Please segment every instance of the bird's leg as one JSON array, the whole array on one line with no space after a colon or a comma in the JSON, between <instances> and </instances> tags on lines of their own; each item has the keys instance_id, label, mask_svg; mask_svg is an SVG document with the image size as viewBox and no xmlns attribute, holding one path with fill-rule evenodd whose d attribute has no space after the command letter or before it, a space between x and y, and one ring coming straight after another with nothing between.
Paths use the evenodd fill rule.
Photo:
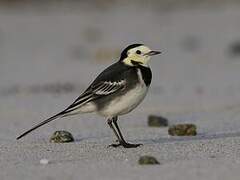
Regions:
<instances>
[{"instance_id":1,"label":"bird's leg","mask_svg":"<svg viewBox=\"0 0 240 180\"><path fill-rule=\"evenodd\" d=\"M143 144L132 144L128 143L125 141L123 136L117 123L118 118L117 116L113 118L112 121L112 122L115 126L117 130L118 134L119 143L121 143L117 146L121 145L125 148L134 148L139 146ZM115 147L117 147L116 145Z\"/></svg>"},{"instance_id":2,"label":"bird's leg","mask_svg":"<svg viewBox=\"0 0 240 180\"><path fill-rule=\"evenodd\" d=\"M121 139L118 134L116 130L115 129L112 124L113 120L113 118L111 118L107 120L107 122L109 126L113 131L116 136L118 141L120 142L121 141ZM117 147L121 145L120 143L119 144L114 144L108 145L112 147Z\"/></svg>"}]
</instances>

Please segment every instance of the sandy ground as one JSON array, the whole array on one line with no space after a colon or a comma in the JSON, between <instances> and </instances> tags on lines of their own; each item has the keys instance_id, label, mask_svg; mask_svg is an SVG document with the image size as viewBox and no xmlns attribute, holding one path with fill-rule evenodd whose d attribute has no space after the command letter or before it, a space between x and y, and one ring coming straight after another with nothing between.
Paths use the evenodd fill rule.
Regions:
<instances>
[{"instance_id":1,"label":"sandy ground","mask_svg":"<svg viewBox=\"0 0 240 180\"><path fill-rule=\"evenodd\" d=\"M140 11L131 6L127 7L123 6L102 11L96 11L85 9L74 13L57 11L53 13L34 12L30 11L22 12L0 11L0 144L0 179L49 179L180 179L232 179L239 179L240 157L240 82L239 78L240 72L239 56L234 58L229 51L229 46L237 40L239 41L240 15L239 7L227 6L219 8L179 10L163 12L147 8ZM95 76L118 56L118 52L128 44L142 42L153 48L164 51L161 56L153 58L151 64L153 72L153 81L149 94L139 108L131 113L120 118L119 122L127 139L132 142L139 142L145 144L137 149L110 148L106 147L115 139L112 133L107 126L105 120L93 114L60 119L36 131L20 141L15 140L16 136L36 123L60 111L73 101L88 85ZM198 137L188 137L174 138L167 135L167 128L147 128L147 118L149 114L161 115L169 119L170 124L183 123L193 123L198 126ZM48 142L51 134L55 131L60 129L69 130L74 136L77 142L66 144L54 144ZM160 165L154 166L141 166L137 163L140 155L153 155L159 160ZM49 159L49 164L45 165L39 164L42 158Z\"/></svg>"}]
</instances>

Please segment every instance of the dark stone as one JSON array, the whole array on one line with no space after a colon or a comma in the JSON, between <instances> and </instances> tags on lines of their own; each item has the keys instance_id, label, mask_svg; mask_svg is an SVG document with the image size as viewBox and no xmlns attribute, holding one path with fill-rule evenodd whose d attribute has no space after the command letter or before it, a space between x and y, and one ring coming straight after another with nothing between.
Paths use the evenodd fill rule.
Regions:
<instances>
[{"instance_id":1,"label":"dark stone","mask_svg":"<svg viewBox=\"0 0 240 180\"><path fill-rule=\"evenodd\" d=\"M149 156L141 156L138 162L140 165L149 165L160 164L155 157Z\"/></svg>"},{"instance_id":2,"label":"dark stone","mask_svg":"<svg viewBox=\"0 0 240 180\"><path fill-rule=\"evenodd\" d=\"M74 140L74 139L71 133L70 133L66 131L60 130L62 131L58 131L54 132L54 133L50 139L50 142L57 143L62 143L73 142Z\"/></svg>"},{"instance_id":3,"label":"dark stone","mask_svg":"<svg viewBox=\"0 0 240 180\"><path fill-rule=\"evenodd\" d=\"M165 118L160 116L150 115L149 114L148 121L148 126L153 127L164 127L168 126L168 120Z\"/></svg>"},{"instance_id":4,"label":"dark stone","mask_svg":"<svg viewBox=\"0 0 240 180\"><path fill-rule=\"evenodd\" d=\"M231 44L230 43L229 50L228 49L230 56L234 58L235 57L240 57L240 40L236 41Z\"/></svg>"},{"instance_id":5,"label":"dark stone","mask_svg":"<svg viewBox=\"0 0 240 180\"><path fill-rule=\"evenodd\" d=\"M169 127L168 131L169 135L176 136L196 136L197 134L197 129L196 125L192 124L176 124L178 125L173 125Z\"/></svg>"}]
</instances>

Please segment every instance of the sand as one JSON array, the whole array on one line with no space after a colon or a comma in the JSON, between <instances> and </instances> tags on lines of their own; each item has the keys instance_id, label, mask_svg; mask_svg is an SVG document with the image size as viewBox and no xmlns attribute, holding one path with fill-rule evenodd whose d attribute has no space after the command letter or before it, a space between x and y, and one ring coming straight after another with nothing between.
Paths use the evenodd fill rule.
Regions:
<instances>
[{"instance_id":1,"label":"sand","mask_svg":"<svg viewBox=\"0 0 240 180\"><path fill-rule=\"evenodd\" d=\"M229 45L239 39L240 19L240 7L227 5L217 8L199 8L179 9L172 11L162 11L149 7L144 9L140 12L136 10L134 6L122 6L103 10L82 9L77 11L56 10L50 13L30 10L13 12L5 10L0 11L0 145L0 179L6 180L15 179L49 179L88 179L160 179L164 180L207 179L215 180L239 179L240 173L240 92L240 75L239 56L232 57L229 51ZM34 132L20 141L14 140L18 135L38 122L60 111L72 102L88 85L98 73L117 58L118 52L128 44L143 42L154 49L164 51L161 56L153 58L151 65L153 73L153 82L148 95L143 103L133 112L120 118L119 123L126 138L129 142L142 143L144 145L135 149L113 148L108 147L115 139L105 120L94 114L86 114L57 120ZM161 115L169 119L169 124L184 123L193 123L197 125L198 133L197 137L168 137L167 128L151 128L147 126L147 118L149 114ZM49 143L49 137L57 130L66 130L72 133L77 142L64 144ZM138 166L138 158L143 155L150 155L156 157L161 164L153 166Z\"/></svg>"}]
</instances>

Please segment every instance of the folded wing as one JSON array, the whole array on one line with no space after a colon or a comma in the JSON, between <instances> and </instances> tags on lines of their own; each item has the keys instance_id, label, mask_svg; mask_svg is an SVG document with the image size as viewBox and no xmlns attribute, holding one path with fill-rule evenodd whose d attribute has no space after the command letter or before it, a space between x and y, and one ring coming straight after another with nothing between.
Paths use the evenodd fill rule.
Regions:
<instances>
[{"instance_id":1,"label":"folded wing","mask_svg":"<svg viewBox=\"0 0 240 180\"><path fill-rule=\"evenodd\" d=\"M65 110L65 114L69 113L72 111L73 111L87 103L99 98L112 94L125 88L126 84L126 82L125 80L121 80L119 81L114 81L116 82L109 81L105 81L92 85L80 96Z\"/></svg>"}]
</instances>

